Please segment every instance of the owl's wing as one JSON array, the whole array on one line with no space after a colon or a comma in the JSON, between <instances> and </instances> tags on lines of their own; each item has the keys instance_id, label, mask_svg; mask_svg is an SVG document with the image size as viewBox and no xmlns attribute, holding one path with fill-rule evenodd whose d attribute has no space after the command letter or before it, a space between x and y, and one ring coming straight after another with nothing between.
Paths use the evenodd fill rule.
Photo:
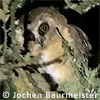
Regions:
<instances>
[{"instance_id":1,"label":"owl's wing","mask_svg":"<svg viewBox=\"0 0 100 100\"><path fill-rule=\"evenodd\" d=\"M89 44L89 40L85 33L78 27L74 25L69 25L69 30L71 35L75 42L76 46L77 49L82 51L85 57L86 55L86 57L90 56L89 52L92 48L90 42Z\"/></svg>"}]
</instances>

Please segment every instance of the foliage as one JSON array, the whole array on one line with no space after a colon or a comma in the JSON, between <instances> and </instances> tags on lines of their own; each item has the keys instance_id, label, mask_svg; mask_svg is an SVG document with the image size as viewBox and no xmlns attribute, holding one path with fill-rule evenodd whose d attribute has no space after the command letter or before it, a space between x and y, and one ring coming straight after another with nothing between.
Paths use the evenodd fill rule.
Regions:
<instances>
[{"instance_id":1,"label":"foliage","mask_svg":"<svg viewBox=\"0 0 100 100\"><path fill-rule=\"evenodd\" d=\"M84 13L88 12L91 8L97 6L95 5L100 5L100 1L98 0L63 0L66 2L67 6L65 7L66 9L70 8L76 11L81 14Z\"/></svg>"}]
</instances>

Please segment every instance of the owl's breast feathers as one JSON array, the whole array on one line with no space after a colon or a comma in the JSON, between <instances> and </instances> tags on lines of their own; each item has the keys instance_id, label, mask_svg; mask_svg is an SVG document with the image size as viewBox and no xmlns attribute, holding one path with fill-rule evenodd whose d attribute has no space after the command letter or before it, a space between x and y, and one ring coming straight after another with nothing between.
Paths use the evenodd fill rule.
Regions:
<instances>
[{"instance_id":1,"label":"owl's breast feathers","mask_svg":"<svg viewBox=\"0 0 100 100\"><path fill-rule=\"evenodd\" d=\"M32 10L29 14L29 19L30 23L28 26L28 27L36 36L36 38L40 38L40 36L37 31L39 31L36 29L39 27L39 23L47 22L50 26L49 25L50 29L45 36L45 40L44 41L45 47L43 47L35 46L38 44L33 43L33 45L29 46L30 51L31 51L34 57L35 54L33 53L37 52L37 56L40 56L39 57L39 62L37 63L43 64L41 63L46 63L51 62L56 59L63 55L65 51L65 46L67 50L68 49L66 53L69 54L69 55L64 58L61 58L62 62L57 62L51 63L44 68L43 69L43 70L51 75L55 81L59 83L61 82L65 82L71 80L74 75L74 71L73 64L72 62L77 61L75 62L80 64L79 65L87 66L88 65L88 61L87 58L89 54L90 49L91 51L91 46L87 37L83 31L77 27L73 25L69 25L67 22L67 20L65 17L55 10L51 8L45 7L41 7L34 10ZM63 38L66 42L66 44L63 44ZM65 63L61 63L65 61L67 62ZM37 47L36 50L33 48ZM39 51L39 55L38 55L38 51ZM59 32L57 30L58 28ZM73 60L74 58L76 60ZM36 28L34 28L35 26ZM72 57L73 59L71 59Z\"/></svg>"}]
</instances>

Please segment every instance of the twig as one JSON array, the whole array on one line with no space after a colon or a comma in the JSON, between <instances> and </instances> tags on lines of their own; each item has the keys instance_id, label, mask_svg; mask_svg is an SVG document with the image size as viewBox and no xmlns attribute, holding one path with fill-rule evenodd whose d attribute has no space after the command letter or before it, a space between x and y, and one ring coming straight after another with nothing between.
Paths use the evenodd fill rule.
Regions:
<instances>
[{"instance_id":1,"label":"twig","mask_svg":"<svg viewBox=\"0 0 100 100\"><path fill-rule=\"evenodd\" d=\"M4 31L4 49L3 50L4 56L5 58L7 47L7 32L6 27L6 23L4 21L3 26L4 27L2 27Z\"/></svg>"},{"instance_id":2,"label":"twig","mask_svg":"<svg viewBox=\"0 0 100 100\"><path fill-rule=\"evenodd\" d=\"M12 44L14 50L15 48L15 26L14 21L15 23L15 17L16 7L16 3L14 2L13 1L10 9L11 9L11 31L12 35L11 40L12 38Z\"/></svg>"}]
</instances>

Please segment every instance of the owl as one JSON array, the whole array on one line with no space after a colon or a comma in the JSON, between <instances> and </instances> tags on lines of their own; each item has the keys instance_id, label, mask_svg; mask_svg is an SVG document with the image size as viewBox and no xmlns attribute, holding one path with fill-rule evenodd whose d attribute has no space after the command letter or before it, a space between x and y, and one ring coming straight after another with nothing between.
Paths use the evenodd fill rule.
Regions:
<instances>
[{"instance_id":1,"label":"owl","mask_svg":"<svg viewBox=\"0 0 100 100\"><path fill-rule=\"evenodd\" d=\"M75 70L74 70L76 66L80 66L85 67L83 66L88 66L88 61L89 51L91 50L91 46L87 37L83 31L79 28L77 26L68 24L67 19L66 17L59 12L53 8L47 7L40 7L35 9L34 9L31 11L29 13L26 20L26 23L23 22L25 22L25 18L26 16L21 17L20 22L19 28L22 33L21 32L20 36L25 36L21 38L22 39L17 38L18 42L20 42L20 45L28 48L34 58L36 57L37 59L38 65L39 63L42 67L38 69L40 73L46 73L50 75L55 82L59 84L61 83L70 82L74 80L75 78ZM24 45L28 44L27 45L27 46ZM24 29L24 33L23 31Z\"/></svg>"}]
</instances>

